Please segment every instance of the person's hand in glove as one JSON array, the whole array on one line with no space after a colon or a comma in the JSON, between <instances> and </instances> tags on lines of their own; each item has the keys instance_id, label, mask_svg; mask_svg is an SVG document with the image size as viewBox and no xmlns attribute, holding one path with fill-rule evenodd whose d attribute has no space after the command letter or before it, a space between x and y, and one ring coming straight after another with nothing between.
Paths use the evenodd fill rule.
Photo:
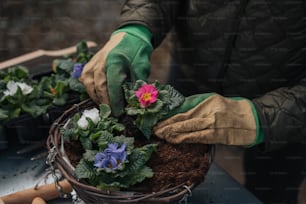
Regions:
<instances>
[{"instance_id":1,"label":"person's hand in glove","mask_svg":"<svg viewBox=\"0 0 306 204\"><path fill-rule=\"evenodd\" d=\"M260 128L257 113L253 104L250 100L243 98L226 98L217 94L210 93L212 94L201 94L187 97L183 104L168 115L165 120L158 123L153 130L155 135L171 143L193 143L216 144L236 145L251 146L263 142L263 134Z\"/></svg>"},{"instance_id":2,"label":"person's hand in glove","mask_svg":"<svg viewBox=\"0 0 306 204\"><path fill-rule=\"evenodd\" d=\"M134 81L138 79L147 80L150 73L150 58L153 48L150 41L152 35L148 29L141 25L129 25L115 31L108 42L104 46L85 66L80 79L91 99L98 103L105 103L110 104L112 111L115 116L118 116L123 113L124 103L124 97L122 91L122 84L127 79Z\"/></svg>"}]
</instances>

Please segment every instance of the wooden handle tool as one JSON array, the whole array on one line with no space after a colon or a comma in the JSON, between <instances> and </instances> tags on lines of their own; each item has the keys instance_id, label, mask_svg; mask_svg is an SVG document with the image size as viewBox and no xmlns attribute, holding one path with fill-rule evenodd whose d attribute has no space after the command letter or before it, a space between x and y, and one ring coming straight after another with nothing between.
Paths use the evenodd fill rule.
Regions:
<instances>
[{"instance_id":1,"label":"wooden handle tool","mask_svg":"<svg viewBox=\"0 0 306 204\"><path fill-rule=\"evenodd\" d=\"M32 202L31 204L47 204L45 200L40 197L35 197Z\"/></svg>"},{"instance_id":2,"label":"wooden handle tool","mask_svg":"<svg viewBox=\"0 0 306 204\"><path fill-rule=\"evenodd\" d=\"M32 188L27 189L17 192L0 197L0 202L1 204L1 200L6 204L31 204L34 198L39 197L43 200L45 201L52 200L59 197L61 195L60 194L54 182L51 184L47 184L40 186L36 189ZM71 185L65 180L59 182L59 185L62 187L63 193L69 193L73 190L72 189Z\"/></svg>"},{"instance_id":3,"label":"wooden handle tool","mask_svg":"<svg viewBox=\"0 0 306 204\"><path fill-rule=\"evenodd\" d=\"M77 50L76 46L72 46L64 49L58 50L38 50L25 54L9 60L2 62L0 62L0 70L6 68L23 63L27 61L32 60L39 57L44 56L54 57L68 55L66 54L71 54L77 51ZM98 45L95 42L89 41L87 43L88 48L95 47Z\"/></svg>"}]
</instances>

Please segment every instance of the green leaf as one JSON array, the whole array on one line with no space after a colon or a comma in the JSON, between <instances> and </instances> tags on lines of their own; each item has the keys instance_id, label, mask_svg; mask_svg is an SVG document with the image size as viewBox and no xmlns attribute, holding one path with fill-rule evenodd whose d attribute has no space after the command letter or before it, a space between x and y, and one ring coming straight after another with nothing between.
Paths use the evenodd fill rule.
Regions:
<instances>
[{"instance_id":1,"label":"green leaf","mask_svg":"<svg viewBox=\"0 0 306 204\"><path fill-rule=\"evenodd\" d=\"M22 111L20 107L18 107L14 109L12 107L8 113L9 117L9 119L11 119L19 117Z\"/></svg>"},{"instance_id":2,"label":"green leaf","mask_svg":"<svg viewBox=\"0 0 306 204\"><path fill-rule=\"evenodd\" d=\"M152 169L146 166L141 167L143 168L138 169L137 173L133 174L132 174L121 179L120 180L120 187L125 188L127 188L143 181L147 178L152 178L154 173L153 173Z\"/></svg>"},{"instance_id":3,"label":"green leaf","mask_svg":"<svg viewBox=\"0 0 306 204\"><path fill-rule=\"evenodd\" d=\"M72 121L76 123L81 117L81 114L79 112L75 113L72 117Z\"/></svg>"},{"instance_id":4,"label":"green leaf","mask_svg":"<svg viewBox=\"0 0 306 204\"><path fill-rule=\"evenodd\" d=\"M90 137L90 140L94 141L101 137L102 133L102 131L97 131L99 132L95 132L91 134L90 133L89 139Z\"/></svg>"},{"instance_id":5,"label":"green leaf","mask_svg":"<svg viewBox=\"0 0 306 204\"><path fill-rule=\"evenodd\" d=\"M146 113L157 113L161 111L163 107L164 103L160 100L158 99L155 103L150 105L149 107L145 109L146 111Z\"/></svg>"},{"instance_id":6,"label":"green leaf","mask_svg":"<svg viewBox=\"0 0 306 204\"><path fill-rule=\"evenodd\" d=\"M69 84L70 89L79 93L85 93L86 91L85 87L84 86L78 79L74 78L69 78L68 82Z\"/></svg>"},{"instance_id":7,"label":"green leaf","mask_svg":"<svg viewBox=\"0 0 306 204\"><path fill-rule=\"evenodd\" d=\"M107 147L108 143L112 143L114 138L112 134L110 132L106 131L101 131L101 136L97 139L97 143L98 145L100 150L103 150Z\"/></svg>"},{"instance_id":8,"label":"green leaf","mask_svg":"<svg viewBox=\"0 0 306 204\"><path fill-rule=\"evenodd\" d=\"M22 104L21 107L23 111L28 113L35 118L36 117L37 117L46 113L48 108L48 105L44 106L37 105L32 103L28 104Z\"/></svg>"},{"instance_id":9,"label":"green leaf","mask_svg":"<svg viewBox=\"0 0 306 204\"><path fill-rule=\"evenodd\" d=\"M92 163L91 162L87 162L83 159L82 158L76 167L75 170L76 177L79 179L87 179L97 177L96 172Z\"/></svg>"},{"instance_id":10,"label":"green leaf","mask_svg":"<svg viewBox=\"0 0 306 204\"><path fill-rule=\"evenodd\" d=\"M82 145L85 150L91 150L93 145L92 144L89 138L87 137L79 137L79 139Z\"/></svg>"},{"instance_id":11,"label":"green leaf","mask_svg":"<svg viewBox=\"0 0 306 204\"><path fill-rule=\"evenodd\" d=\"M7 119L8 119L9 115L8 116L8 111L6 110L0 109L0 121Z\"/></svg>"},{"instance_id":12,"label":"green leaf","mask_svg":"<svg viewBox=\"0 0 306 204\"><path fill-rule=\"evenodd\" d=\"M145 84L146 84L146 82L142 80L137 80L134 85L133 90L135 91L141 87Z\"/></svg>"},{"instance_id":13,"label":"green leaf","mask_svg":"<svg viewBox=\"0 0 306 204\"><path fill-rule=\"evenodd\" d=\"M88 52L88 47L86 42L84 41L79 42L76 46L77 48L77 54L86 53Z\"/></svg>"},{"instance_id":14,"label":"green leaf","mask_svg":"<svg viewBox=\"0 0 306 204\"><path fill-rule=\"evenodd\" d=\"M136 125L143 134L147 139L150 139L151 133L152 135L152 130L154 126L158 121L159 118L154 114L147 114L142 117L138 117L135 122L136 122Z\"/></svg>"},{"instance_id":15,"label":"green leaf","mask_svg":"<svg viewBox=\"0 0 306 204\"><path fill-rule=\"evenodd\" d=\"M101 104L99 105L100 113L100 117L103 118L108 118L111 114L111 109L109 105L105 104Z\"/></svg>"},{"instance_id":16,"label":"green leaf","mask_svg":"<svg viewBox=\"0 0 306 204\"><path fill-rule=\"evenodd\" d=\"M86 150L84 154L83 155L83 159L90 162L93 162L96 154L99 152L95 150Z\"/></svg>"},{"instance_id":17,"label":"green leaf","mask_svg":"<svg viewBox=\"0 0 306 204\"><path fill-rule=\"evenodd\" d=\"M15 95L11 96L6 96L9 98L7 98L11 104L19 104L19 105L23 103L26 99L26 96L24 96L20 87L18 85Z\"/></svg>"},{"instance_id":18,"label":"green leaf","mask_svg":"<svg viewBox=\"0 0 306 204\"><path fill-rule=\"evenodd\" d=\"M142 158L144 163L146 163L150 158L152 153L157 150L157 144L148 144L146 145L136 149L138 151L142 154Z\"/></svg>"},{"instance_id":19,"label":"green leaf","mask_svg":"<svg viewBox=\"0 0 306 204\"><path fill-rule=\"evenodd\" d=\"M88 129L84 130L80 128L78 128L79 132L78 132L80 137L86 138L89 137L89 136L92 132Z\"/></svg>"},{"instance_id":20,"label":"green leaf","mask_svg":"<svg viewBox=\"0 0 306 204\"><path fill-rule=\"evenodd\" d=\"M86 119L88 122L88 129L90 133L94 133L95 131L96 124L93 122L91 118L86 117Z\"/></svg>"},{"instance_id":21,"label":"green leaf","mask_svg":"<svg viewBox=\"0 0 306 204\"><path fill-rule=\"evenodd\" d=\"M133 150L134 146L134 138L132 137L120 136L116 136L113 138L113 142L115 142L121 145L124 143L126 144L127 152L129 153Z\"/></svg>"},{"instance_id":22,"label":"green leaf","mask_svg":"<svg viewBox=\"0 0 306 204\"><path fill-rule=\"evenodd\" d=\"M51 101L49 100L51 99L43 98L37 98L36 100L36 104L39 106L48 106L48 107L52 105Z\"/></svg>"},{"instance_id":23,"label":"green leaf","mask_svg":"<svg viewBox=\"0 0 306 204\"><path fill-rule=\"evenodd\" d=\"M78 138L74 138L79 135L75 134L76 130L73 128L60 128L60 134L67 140L71 139L75 139L75 140L79 138L77 137Z\"/></svg>"},{"instance_id":24,"label":"green leaf","mask_svg":"<svg viewBox=\"0 0 306 204\"><path fill-rule=\"evenodd\" d=\"M82 101L89 98L89 95L86 93L88 92L84 93L81 93L80 96L80 101Z\"/></svg>"},{"instance_id":25,"label":"green leaf","mask_svg":"<svg viewBox=\"0 0 306 204\"><path fill-rule=\"evenodd\" d=\"M121 189L119 188L123 188L127 187L125 185L121 185L120 182L111 182L107 183L108 180L110 180L108 176L107 178L106 176L107 180L105 179L101 179L100 177L100 183L96 186L98 189L105 190L112 190L117 191Z\"/></svg>"},{"instance_id":26,"label":"green leaf","mask_svg":"<svg viewBox=\"0 0 306 204\"><path fill-rule=\"evenodd\" d=\"M10 81L8 80L19 81L23 81L29 79L29 71L26 67L22 66L16 66L8 68L7 73L7 77L8 77L6 82Z\"/></svg>"},{"instance_id":27,"label":"green leaf","mask_svg":"<svg viewBox=\"0 0 306 204\"><path fill-rule=\"evenodd\" d=\"M63 74L67 76L70 76L72 71L73 71L74 62L70 59L55 59L53 63L55 64L56 68L56 73L60 75Z\"/></svg>"},{"instance_id":28,"label":"green leaf","mask_svg":"<svg viewBox=\"0 0 306 204\"><path fill-rule=\"evenodd\" d=\"M55 88L56 93L56 97L60 97L68 91L69 89L68 83L64 81L57 81Z\"/></svg>"},{"instance_id":29,"label":"green leaf","mask_svg":"<svg viewBox=\"0 0 306 204\"><path fill-rule=\"evenodd\" d=\"M127 115L132 115L130 116L137 115L144 115L145 113L145 109L141 108L140 110L140 108L132 107L128 107L124 110L126 110Z\"/></svg>"},{"instance_id":30,"label":"green leaf","mask_svg":"<svg viewBox=\"0 0 306 204\"><path fill-rule=\"evenodd\" d=\"M169 85L167 85L163 88L168 91L169 95L168 104L169 111L170 111L179 106L184 102L185 98L183 95L171 86Z\"/></svg>"},{"instance_id":31,"label":"green leaf","mask_svg":"<svg viewBox=\"0 0 306 204\"><path fill-rule=\"evenodd\" d=\"M61 106L65 105L67 102L68 96L69 98L68 94L63 94L59 97L54 98L52 102L54 105Z\"/></svg>"},{"instance_id":32,"label":"green leaf","mask_svg":"<svg viewBox=\"0 0 306 204\"><path fill-rule=\"evenodd\" d=\"M134 149L131 154L128 158L129 162L126 165L124 171L118 173L117 175L120 177L124 177L128 175L132 175L138 172L146 163L150 158L152 153L156 150L156 144L149 144L142 147Z\"/></svg>"},{"instance_id":33,"label":"green leaf","mask_svg":"<svg viewBox=\"0 0 306 204\"><path fill-rule=\"evenodd\" d=\"M124 125L119 123L116 123L112 125L111 128L111 132L116 132L114 131L121 132L125 130L125 126Z\"/></svg>"}]
</instances>

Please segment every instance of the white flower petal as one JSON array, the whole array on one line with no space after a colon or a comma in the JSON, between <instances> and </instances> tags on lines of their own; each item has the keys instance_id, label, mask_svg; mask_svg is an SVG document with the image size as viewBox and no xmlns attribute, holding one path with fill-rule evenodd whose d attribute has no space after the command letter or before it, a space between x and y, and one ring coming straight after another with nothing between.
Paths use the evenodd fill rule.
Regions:
<instances>
[{"instance_id":1,"label":"white flower petal","mask_svg":"<svg viewBox=\"0 0 306 204\"><path fill-rule=\"evenodd\" d=\"M12 96L16 94L18 87L21 89L23 95L26 95L32 92L33 88L25 83L21 82L9 81L7 84L7 90L3 93L7 96L8 95Z\"/></svg>"},{"instance_id":2,"label":"white flower petal","mask_svg":"<svg viewBox=\"0 0 306 204\"><path fill-rule=\"evenodd\" d=\"M7 95L13 96L12 95L16 94L17 90L17 83L13 81L9 81L7 84Z\"/></svg>"},{"instance_id":3,"label":"white flower petal","mask_svg":"<svg viewBox=\"0 0 306 204\"><path fill-rule=\"evenodd\" d=\"M25 83L17 83L17 85L21 88L23 95L27 95L31 93L33 89L33 88Z\"/></svg>"},{"instance_id":4,"label":"white flower petal","mask_svg":"<svg viewBox=\"0 0 306 204\"><path fill-rule=\"evenodd\" d=\"M96 108L91 108L93 109L84 110L84 111L81 117L78 121L77 123L79 127L85 130L86 129L87 129L89 124L87 118L91 119L95 125L96 124L97 124L100 119L99 110Z\"/></svg>"},{"instance_id":5,"label":"white flower petal","mask_svg":"<svg viewBox=\"0 0 306 204\"><path fill-rule=\"evenodd\" d=\"M83 116L87 118L89 118L95 123L93 124L97 124L100 119L99 110L96 108L91 108L93 109L86 110L83 112Z\"/></svg>"},{"instance_id":6,"label":"white flower petal","mask_svg":"<svg viewBox=\"0 0 306 204\"><path fill-rule=\"evenodd\" d=\"M86 130L88 127L88 122L86 118L87 117L82 116L77 122L77 125L82 129Z\"/></svg>"}]
</instances>

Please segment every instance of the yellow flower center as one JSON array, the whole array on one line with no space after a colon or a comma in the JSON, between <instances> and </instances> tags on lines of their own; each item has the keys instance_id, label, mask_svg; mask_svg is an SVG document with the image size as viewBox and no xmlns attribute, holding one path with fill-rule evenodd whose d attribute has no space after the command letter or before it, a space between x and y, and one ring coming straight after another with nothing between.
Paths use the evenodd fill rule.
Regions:
<instances>
[{"instance_id":1,"label":"yellow flower center","mask_svg":"<svg viewBox=\"0 0 306 204\"><path fill-rule=\"evenodd\" d=\"M143 100L146 101L152 100L151 99L151 93L144 93L142 97Z\"/></svg>"}]
</instances>

